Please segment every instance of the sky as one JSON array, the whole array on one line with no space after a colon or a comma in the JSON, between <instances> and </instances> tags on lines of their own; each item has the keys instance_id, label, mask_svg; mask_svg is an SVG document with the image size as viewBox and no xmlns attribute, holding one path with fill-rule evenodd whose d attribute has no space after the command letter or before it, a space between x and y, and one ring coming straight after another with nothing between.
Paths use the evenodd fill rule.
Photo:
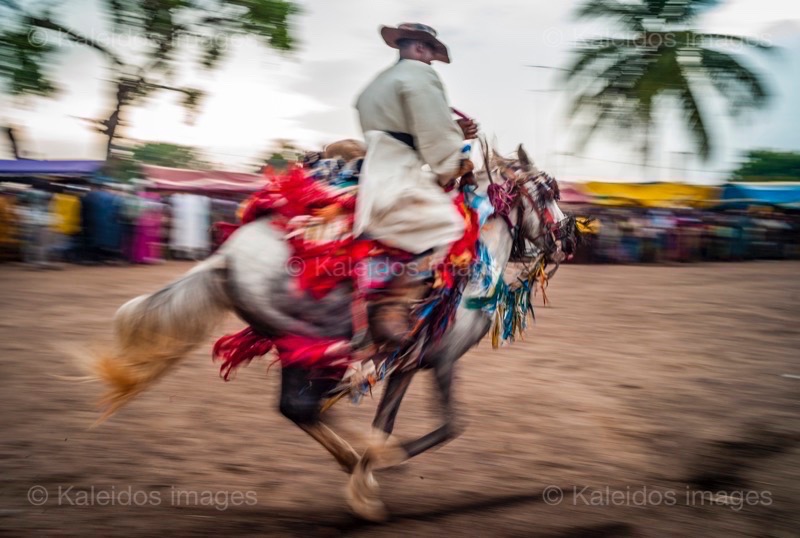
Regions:
<instances>
[{"instance_id":1,"label":"sky","mask_svg":"<svg viewBox=\"0 0 800 538\"><path fill-rule=\"evenodd\" d=\"M779 54L747 53L742 60L762 74L774 95L767 108L729 122L718 100L706 99L706 111L720 145L712 160L703 163L691 155L692 146L674 110L663 109L656 138L658 148L649 167L643 168L634 144L617 133L609 133L578 153L573 146L565 111L568 100L556 68L569 64L572 45L583 37L612 33L610 24L578 24L571 18L578 1L536 2L529 0L401 0L300 0L304 13L294 20L300 48L289 55L271 51L249 39L229 40L225 44L230 53L218 70L207 72L194 68L189 54L177 71L176 82L204 89L208 94L197 121L189 125L175 95L160 94L130 113L128 135L134 139L172 142L200 147L220 168L245 170L278 139L289 139L310 150L344 137L361 137L353 104L357 95L377 73L395 61L397 52L385 45L377 32L380 26L416 20L435 27L451 52L452 64L434 64L444 82L452 105L478 120L484 132L495 138L501 151L510 152L521 142L540 167L565 180L653 181L664 180L703 183L721 183L749 147L800 150L800 101L795 97L800 86L800 4L795 0L728 0L703 15L699 24L704 31L750 36L780 47ZM80 46L63 44L55 74L63 89L56 99L12 99L0 96L0 123L9 122L22 126L29 157L48 159L103 159L105 139L93 132L82 118L105 118L112 104L107 68L97 53ZM131 59L139 44L135 38L111 34L98 0L61 0L56 11L63 20ZM0 142L0 158L10 158L8 150Z\"/></svg>"}]
</instances>

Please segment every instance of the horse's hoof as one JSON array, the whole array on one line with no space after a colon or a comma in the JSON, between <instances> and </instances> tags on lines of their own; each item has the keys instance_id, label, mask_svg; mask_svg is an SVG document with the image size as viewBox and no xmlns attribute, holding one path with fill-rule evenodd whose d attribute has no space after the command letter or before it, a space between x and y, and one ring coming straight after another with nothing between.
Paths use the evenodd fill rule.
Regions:
<instances>
[{"instance_id":1,"label":"horse's hoof","mask_svg":"<svg viewBox=\"0 0 800 538\"><path fill-rule=\"evenodd\" d=\"M349 485L346 490L346 494L348 505L355 516L365 520L377 523L383 522L388 519L388 512L383 502L376 498L371 498L360 495Z\"/></svg>"},{"instance_id":2,"label":"horse's hoof","mask_svg":"<svg viewBox=\"0 0 800 538\"><path fill-rule=\"evenodd\" d=\"M367 472L357 467L351 473L348 485L348 489L359 496L376 497L379 495L380 489L379 483L374 476L374 472Z\"/></svg>"},{"instance_id":3,"label":"horse's hoof","mask_svg":"<svg viewBox=\"0 0 800 538\"><path fill-rule=\"evenodd\" d=\"M378 497L379 486L372 474L358 473L352 475L346 488L346 496L348 504L355 515L369 521L376 522L380 522L385 521L388 517L388 513L384 504Z\"/></svg>"},{"instance_id":4,"label":"horse's hoof","mask_svg":"<svg viewBox=\"0 0 800 538\"><path fill-rule=\"evenodd\" d=\"M379 494L380 488L378 481L375 479L374 475L371 471L365 479L363 484L365 492L370 496L376 496Z\"/></svg>"}]
</instances>

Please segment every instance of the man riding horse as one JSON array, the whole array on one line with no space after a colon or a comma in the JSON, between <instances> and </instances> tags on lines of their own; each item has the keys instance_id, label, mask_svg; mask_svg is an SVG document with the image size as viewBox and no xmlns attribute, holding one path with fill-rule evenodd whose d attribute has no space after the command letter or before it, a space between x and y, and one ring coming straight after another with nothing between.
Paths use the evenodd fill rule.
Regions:
<instances>
[{"instance_id":1,"label":"man riding horse","mask_svg":"<svg viewBox=\"0 0 800 538\"><path fill-rule=\"evenodd\" d=\"M472 120L454 121L441 80L431 65L432 61L450 62L448 51L433 28L419 23L405 23L395 27L381 27L381 35L388 46L399 50L399 61L376 77L358 97L356 105L367 146L366 158L361 170L357 202L354 235L363 234L386 245L415 255L417 267L431 267L444 258L450 245L462 237L465 230L464 219L443 188L472 170L472 162L463 158L464 139L476 138L478 127ZM392 279L386 287L368 301L370 332L375 343L395 345L403 341L411 330L410 307L428 293L431 283L425 272L405 271Z\"/></svg>"},{"instance_id":2,"label":"man riding horse","mask_svg":"<svg viewBox=\"0 0 800 538\"><path fill-rule=\"evenodd\" d=\"M434 60L449 62L447 50L431 28L415 23L380 30L387 44L400 50L400 61L382 73L363 91L356 104L367 144L366 158L360 170L353 231L336 244L336 252L310 250L324 262L341 255L361 262L374 253L371 242L378 242L405 261L414 256L418 273L407 269L388 283L376 299L368 298L374 342L390 349L406 339L423 343L409 362L378 370L386 383L373 421L374 437L361 454L331 428L321 414L322 405L347 377L344 369L356 363L351 343L358 323L347 314L359 274L347 274L325 293L316 296L299 286L294 264L306 237L290 230L290 224L319 221L318 211L336 207L340 196L318 187L306 170L294 169L257 195L239 226L212 256L157 292L136 297L119 308L114 317L114 342L110 348L92 356L92 376L107 383L103 406L107 417L159 380L207 338L231 310L249 325L241 332L221 338L213 348L225 378L237 367L276 349L281 365L280 411L322 445L350 476L347 492L349 505L358 515L375 520L386 517L373 474L374 469L401 463L455 438L461 430L452 391L455 362L492 330L492 342L511 340L524 329L537 279L543 288L546 284L545 264L563 259L561 244L572 245L574 223L558 208L559 190L556 180L538 169L520 146L515 157L505 158L484 149L485 170L477 171L479 188L458 198L458 206L444 188L469 178L472 165L462 154L464 139L476 137L477 127L471 120L453 122L441 82L429 64ZM429 291L430 269L453 266L458 246L471 240L476 254L475 273L460 293L438 295L427 306L452 305L452 316L425 318L414 328L441 329L435 336L410 338L410 307ZM415 373L424 367L432 371L443 423L430 433L403 441L391 437L400 405ZM326 147L327 157L359 154L359 143L347 141ZM506 266L511 261L522 261L525 268L512 286L503 280ZM300 188L319 194L319 206L288 198ZM467 195L479 208L465 217ZM333 365L337 375L321 376L320 371ZM370 250L347 248L366 243ZM479 215L484 200L491 209ZM455 301L437 303L442 296Z\"/></svg>"}]
</instances>

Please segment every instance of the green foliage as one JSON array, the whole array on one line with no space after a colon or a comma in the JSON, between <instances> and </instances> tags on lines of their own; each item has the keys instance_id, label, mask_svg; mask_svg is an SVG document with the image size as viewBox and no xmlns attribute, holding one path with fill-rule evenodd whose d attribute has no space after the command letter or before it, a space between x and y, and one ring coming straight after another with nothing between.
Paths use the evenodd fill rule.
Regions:
<instances>
[{"instance_id":1,"label":"green foliage","mask_svg":"<svg viewBox=\"0 0 800 538\"><path fill-rule=\"evenodd\" d=\"M573 93L572 118L588 117L590 122L577 143L582 148L601 128L623 129L627 135L639 135L646 161L650 147L649 135L655 123L655 109L662 103L667 102L677 106L692 137L698 154L703 159L710 158L714 150L713 134L704 118L702 100L697 99L705 88L716 88L718 96L727 100L732 115L744 109L762 107L768 99L768 92L760 78L739 57L713 48L720 44L738 44L766 50L769 46L742 37L701 33L689 28L701 10L715 4L717 0L640 0L629 2L614 0L586 0L575 13L577 19L604 19L614 21L621 32L618 36L584 41L574 50L574 59L565 76L568 89Z\"/></svg>"},{"instance_id":2,"label":"green foliage","mask_svg":"<svg viewBox=\"0 0 800 538\"><path fill-rule=\"evenodd\" d=\"M128 182L133 179L141 177L140 163L131 159L116 155L114 155L106 161L102 169L102 175L115 181L120 182Z\"/></svg>"},{"instance_id":3,"label":"green foliage","mask_svg":"<svg viewBox=\"0 0 800 538\"><path fill-rule=\"evenodd\" d=\"M197 150L191 147L161 142L152 142L143 144L135 148L132 153L132 160L142 163L175 168L202 169L209 169L210 165L202 158Z\"/></svg>"},{"instance_id":4,"label":"green foliage","mask_svg":"<svg viewBox=\"0 0 800 538\"><path fill-rule=\"evenodd\" d=\"M206 67L213 67L228 49L231 41L238 36L249 36L256 37L268 46L281 51L293 51L294 45L291 28L291 18L300 13L299 7L290 0L207 0L200 2L193 0L105 0L105 7L118 31L131 32L147 39L151 44L149 53L152 57L166 62L172 60L183 44L193 43L202 45L205 53L202 62Z\"/></svg>"},{"instance_id":5,"label":"green foliage","mask_svg":"<svg viewBox=\"0 0 800 538\"><path fill-rule=\"evenodd\" d=\"M291 23L300 10L292 0L104 0L103 4L115 32L126 37L137 36L148 44L143 53L133 56L131 50L117 50L55 20L42 2L38 11L35 4L8 0L0 4L0 82L5 82L5 93L47 95L52 94L56 87L46 70L57 48L47 42L49 37L70 41L94 49L107 61L115 88L116 104L107 119L98 122L98 130L107 136L109 157L116 137L121 136L118 127L124 125L122 110L130 105L141 105L144 98L156 91L175 91L183 94L182 103L187 111L187 119L190 123L201 108L203 93L198 89L177 87L172 83L176 64L197 49L200 66L210 69L216 67L233 48L234 39L243 36L255 37L267 46L280 51L291 51L295 47Z\"/></svg>"},{"instance_id":6,"label":"green foliage","mask_svg":"<svg viewBox=\"0 0 800 538\"><path fill-rule=\"evenodd\" d=\"M14 95L27 94L31 95L48 96L55 93L56 87L48 72L55 51L55 47L46 43L40 43L22 28L12 27L0 28L0 84L4 93Z\"/></svg>"},{"instance_id":7,"label":"green foliage","mask_svg":"<svg viewBox=\"0 0 800 538\"><path fill-rule=\"evenodd\" d=\"M749 153L745 162L733 173L732 182L762 182L785 181L800 181L800 152L779 152L767 150L754 150Z\"/></svg>"}]
</instances>

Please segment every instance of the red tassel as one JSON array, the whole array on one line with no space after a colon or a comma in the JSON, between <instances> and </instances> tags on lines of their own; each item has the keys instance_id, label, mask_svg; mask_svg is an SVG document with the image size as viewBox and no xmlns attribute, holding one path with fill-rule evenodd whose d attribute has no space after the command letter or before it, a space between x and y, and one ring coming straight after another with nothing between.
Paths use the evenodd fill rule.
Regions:
<instances>
[{"instance_id":1,"label":"red tassel","mask_svg":"<svg viewBox=\"0 0 800 538\"><path fill-rule=\"evenodd\" d=\"M237 333L221 337L215 344L213 348L213 360L223 360L220 370L220 376L227 382L233 370L237 368L243 363L248 363L254 358L265 355L273 349L274 345L272 340L256 333L252 328L248 327Z\"/></svg>"}]
</instances>

